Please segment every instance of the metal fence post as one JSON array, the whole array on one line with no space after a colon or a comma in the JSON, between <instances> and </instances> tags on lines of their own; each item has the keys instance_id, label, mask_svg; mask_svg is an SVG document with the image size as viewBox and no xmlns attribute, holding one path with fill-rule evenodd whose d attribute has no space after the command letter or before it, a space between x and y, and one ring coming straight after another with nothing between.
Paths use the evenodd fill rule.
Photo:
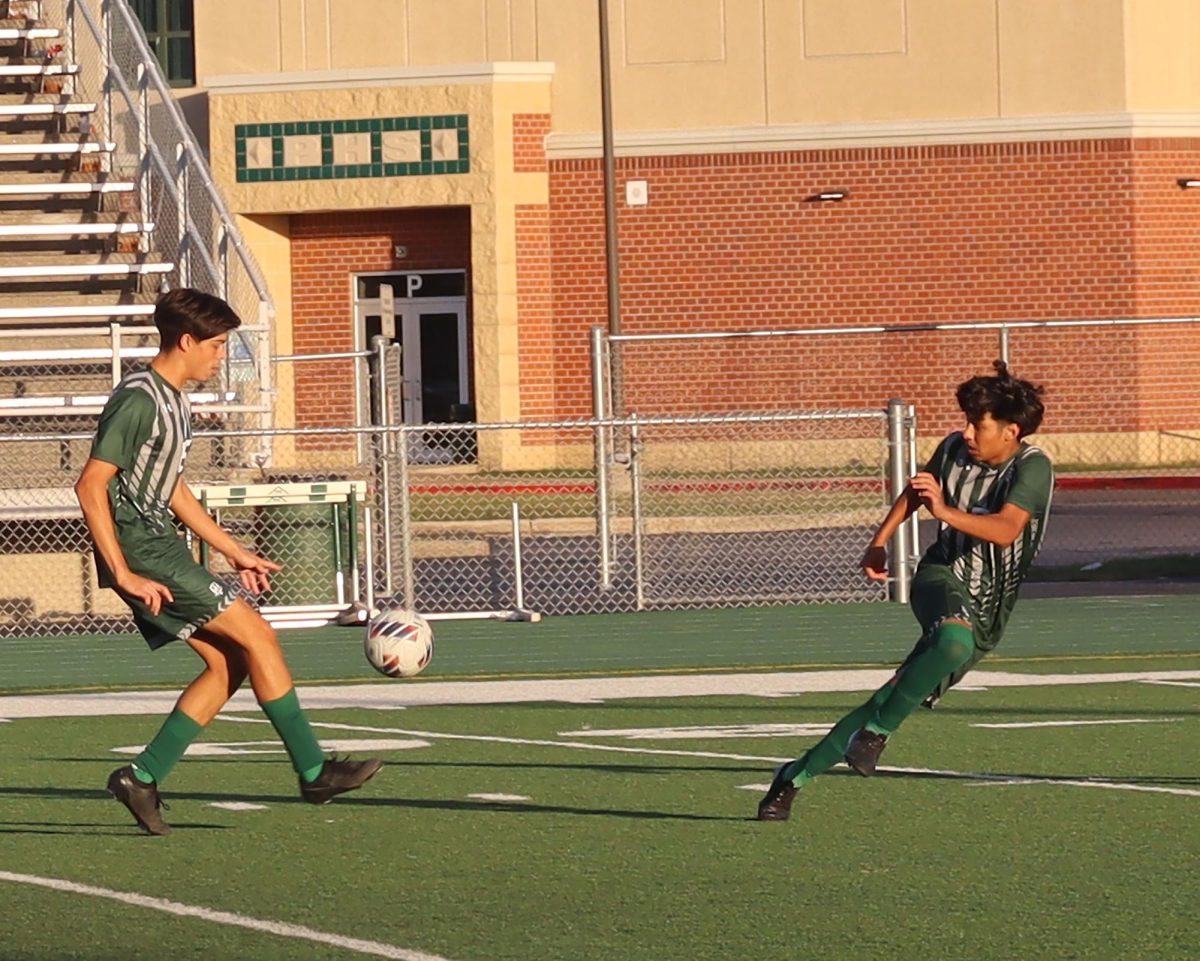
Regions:
<instances>
[{"instance_id":1,"label":"metal fence post","mask_svg":"<svg viewBox=\"0 0 1200 961\"><path fill-rule=\"evenodd\" d=\"M389 414L386 396L386 338L377 335L372 340L373 355L371 359L371 375L376 385L374 423L380 430L372 435L375 452L375 461L377 480L380 490L383 566L383 590L387 595L393 592L391 491L389 436L387 429L389 422ZM407 438L402 435L400 441L405 442Z\"/></svg>"},{"instance_id":2,"label":"metal fence post","mask_svg":"<svg viewBox=\"0 0 1200 961\"><path fill-rule=\"evenodd\" d=\"M189 155L184 144L180 143L176 145L176 167L175 171L176 185L176 225L178 233L178 267L181 286L190 286L191 280L190 252L191 240L188 227L189 217L188 193L189 183ZM218 286L222 284L223 276L217 279Z\"/></svg>"},{"instance_id":3,"label":"metal fence post","mask_svg":"<svg viewBox=\"0 0 1200 961\"><path fill-rule=\"evenodd\" d=\"M115 135L113 123L112 105L113 69L112 17L110 0L102 0L100 11L101 30L103 42L101 47L102 73L102 105L104 124L102 140L112 140Z\"/></svg>"},{"instance_id":4,"label":"metal fence post","mask_svg":"<svg viewBox=\"0 0 1200 961\"><path fill-rule=\"evenodd\" d=\"M917 448L917 417L915 405L906 405L904 421L907 438L907 467L910 475L917 472L919 463ZM910 529L909 544L910 571L914 573L921 557L919 522L918 512L913 512L908 521Z\"/></svg>"},{"instance_id":5,"label":"metal fence post","mask_svg":"<svg viewBox=\"0 0 1200 961\"><path fill-rule=\"evenodd\" d=\"M1008 326L1001 326L999 330L999 343L1000 359L1007 365L1010 360L1010 332Z\"/></svg>"},{"instance_id":6,"label":"metal fence post","mask_svg":"<svg viewBox=\"0 0 1200 961\"><path fill-rule=\"evenodd\" d=\"M889 472L892 500L897 499L907 486L910 474L907 464L907 447L905 429L905 406L903 400L891 399L888 404L888 436ZM893 537L891 547L891 569L892 599L899 603L907 603L909 598L909 528L907 524L900 524Z\"/></svg>"},{"instance_id":7,"label":"metal fence post","mask_svg":"<svg viewBox=\"0 0 1200 961\"><path fill-rule=\"evenodd\" d=\"M120 381L122 376L121 352L122 344L122 334L120 322L110 322L111 354L111 365L110 370L111 384L114 389Z\"/></svg>"},{"instance_id":8,"label":"metal fence post","mask_svg":"<svg viewBox=\"0 0 1200 961\"><path fill-rule=\"evenodd\" d=\"M149 91L150 79L145 64L138 63L136 70L136 117L139 164L140 168L139 187L139 200L142 220L148 222L153 220L152 163L150 152L150 102ZM149 236L144 232L138 236L139 251L145 253L149 251Z\"/></svg>"},{"instance_id":9,"label":"metal fence post","mask_svg":"<svg viewBox=\"0 0 1200 961\"><path fill-rule=\"evenodd\" d=\"M635 601L637 610L645 610L644 559L643 526L641 488L642 480L640 459L642 448L636 414L630 413L629 467L631 480L631 516L634 556Z\"/></svg>"},{"instance_id":10,"label":"metal fence post","mask_svg":"<svg viewBox=\"0 0 1200 961\"><path fill-rule=\"evenodd\" d=\"M604 331L602 327L593 327L591 331L593 416L597 423L594 430L595 462L595 487L597 522L597 534L599 542L599 579L602 590L611 589L611 560L608 469L609 465L608 441L604 413L606 406L602 363Z\"/></svg>"}]
</instances>

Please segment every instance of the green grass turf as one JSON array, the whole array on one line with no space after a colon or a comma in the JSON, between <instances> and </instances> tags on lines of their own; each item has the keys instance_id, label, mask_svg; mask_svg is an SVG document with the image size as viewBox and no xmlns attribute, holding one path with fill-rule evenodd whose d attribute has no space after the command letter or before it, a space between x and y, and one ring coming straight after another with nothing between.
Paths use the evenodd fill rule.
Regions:
<instances>
[{"instance_id":1,"label":"green grass turf","mask_svg":"<svg viewBox=\"0 0 1200 961\"><path fill-rule=\"evenodd\" d=\"M431 737L429 747L385 754L390 766L365 790L318 809L298 803L289 766L282 756L184 760L166 787L175 835L157 840L136 835L125 811L98 790L117 759L110 748L141 743L159 721L148 717L26 720L0 725L0 870L69 879L433 952L456 961L700 961L782 956L842 961L873 957L966 957L981 960L1154 957L1160 961L1195 958L1194 868L1200 857L1200 797L1048 784L985 785L940 777L884 774L869 781L834 771L803 790L787 825L749 821L760 793L738 787L767 782L773 758L798 754L813 738L753 738L634 741L599 737L595 743L649 750L707 751L765 760L624 753ZM1129 683L954 691L935 712L917 713L887 748L884 765L1067 778L1099 777L1129 786L1199 790L1196 689ZM135 956L181 959L350 958L351 953L98 900L0 882L0 956L33 961L127 958L132 933L145 943ZM313 721L506 738L560 739L560 732L631 727L832 722L864 695L826 692L781 699L718 697L573 704L535 704L314 712ZM972 727L981 722L1132 719L1161 723L1006 730ZM218 720L204 740L230 742L270 737L266 726ZM1085 668L1169 669L1197 664L1192 658L1079 662ZM229 812L207 805L232 800L265 804L266 811ZM523 795L528 801L496 803L467 798L478 791ZM1005 663L1006 671L1045 666Z\"/></svg>"},{"instance_id":2,"label":"green grass turf","mask_svg":"<svg viewBox=\"0 0 1200 961\"><path fill-rule=\"evenodd\" d=\"M905 605L872 604L651 612L547 618L536 624L487 621L435 621L435 660L422 678L591 674L677 670L767 669L794 666L893 663L903 658L917 638L917 624ZM1200 653L1200 636L1193 627L1200 619L1200 595L1028 599L1019 603L996 657L1120 655L1158 653ZM151 655L137 635L0 639L0 691L136 686L180 687L201 665L187 646L177 642ZM299 682L383 679L371 674L361 654L361 627L281 631L287 657Z\"/></svg>"}]
</instances>

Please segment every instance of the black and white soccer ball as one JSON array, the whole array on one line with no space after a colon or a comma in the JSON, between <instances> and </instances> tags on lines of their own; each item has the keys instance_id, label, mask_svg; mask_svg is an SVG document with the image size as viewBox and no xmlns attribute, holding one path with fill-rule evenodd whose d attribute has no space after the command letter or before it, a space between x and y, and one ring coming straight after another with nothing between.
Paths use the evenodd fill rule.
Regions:
<instances>
[{"instance_id":1,"label":"black and white soccer ball","mask_svg":"<svg viewBox=\"0 0 1200 961\"><path fill-rule=\"evenodd\" d=\"M381 674L395 678L413 677L425 669L431 661L433 653L433 633L428 621L414 611L399 609L383 612L368 623L364 643L364 649L367 660Z\"/></svg>"}]
</instances>

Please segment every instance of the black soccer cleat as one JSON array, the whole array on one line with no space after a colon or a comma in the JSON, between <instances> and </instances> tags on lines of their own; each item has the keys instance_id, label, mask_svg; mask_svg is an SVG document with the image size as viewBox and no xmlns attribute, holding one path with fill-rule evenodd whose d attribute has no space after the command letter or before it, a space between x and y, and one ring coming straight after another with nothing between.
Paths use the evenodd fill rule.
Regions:
<instances>
[{"instance_id":1,"label":"black soccer cleat","mask_svg":"<svg viewBox=\"0 0 1200 961\"><path fill-rule=\"evenodd\" d=\"M920 706L930 710L934 709L937 704L940 700L940 696L935 691L921 701Z\"/></svg>"},{"instance_id":2,"label":"black soccer cleat","mask_svg":"<svg viewBox=\"0 0 1200 961\"><path fill-rule=\"evenodd\" d=\"M853 735L848 745L844 758L848 766L862 776L869 777L875 773L877 762L887 742L887 736L863 728Z\"/></svg>"},{"instance_id":3,"label":"black soccer cleat","mask_svg":"<svg viewBox=\"0 0 1200 961\"><path fill-rule=\"evenodd\" d=\"M146 784L137 779L133 772L132 766L126 766L113 771L110 775L107 784L107 791L130 810L141 829L150 835L163 836L171 834L171 829L159 813L159 809L166 807L159 794L155 783Z\"/></svg>"},{"instance_id":4,"label":"black soccer cleat","mask_svg":"<svg viewBox=\"0 0 1200 961\"><path fill-rule=\"evenodd\" d=\"M766 793L759 803L757 811L757 819L761 821L785 821L789 819L791 806L798 789L794 785L793 781L781 779L785 766L780 766L775 772L773 780Z\"/></svg>"},{"instance_id":5,"label":"black soccer cleat","mask_svg":"<svg viewBox=\"0 0 1200 961\"><path fill-rule=\"evenodd\" d=\"M330 802L335 796L358 788L374 777L384 763L380 760L375 759L356 761L334 758L326 760L319 776L312 782L300 781L300 790L304 801L313 804L325 804Z\"/></svg>"}]
</instances>

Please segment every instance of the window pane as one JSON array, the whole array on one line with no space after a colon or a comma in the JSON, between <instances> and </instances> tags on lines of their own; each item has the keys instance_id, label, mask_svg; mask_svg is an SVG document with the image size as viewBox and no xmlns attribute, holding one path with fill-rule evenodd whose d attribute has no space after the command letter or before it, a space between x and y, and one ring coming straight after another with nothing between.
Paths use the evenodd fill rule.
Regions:
<instances>
[{"instance_id":1,"label":"window pane","mask_svg":"<svg viewBox=\"0 0 1200 961\"><path fill-rule=\"evenodd\" d=\"M193 0L167 0L168 30L172 32L191 32L193 28Z\"/></svg>"},{"instance_id":2,"label":"window pane","mask_svg":"<svg viewBox=\"0 0 1200 961\"><path fill-rule=\"evenodd\" d=\"M136 15L141 22L146 33L153 34L159 32L158 0L134 0L133 9Z\"/></svg>"},{"instance_id":3,"label":"window pane","mask_svg":"<svg viewBox=\"0 0 1200 961\"><path fill-rule=\"evenodd\" d=\"M168 54L167 77L172 82L194 83L194 69L193 45L190 37L168 39L167 44Z\"/></svg>"}]
</instances>

